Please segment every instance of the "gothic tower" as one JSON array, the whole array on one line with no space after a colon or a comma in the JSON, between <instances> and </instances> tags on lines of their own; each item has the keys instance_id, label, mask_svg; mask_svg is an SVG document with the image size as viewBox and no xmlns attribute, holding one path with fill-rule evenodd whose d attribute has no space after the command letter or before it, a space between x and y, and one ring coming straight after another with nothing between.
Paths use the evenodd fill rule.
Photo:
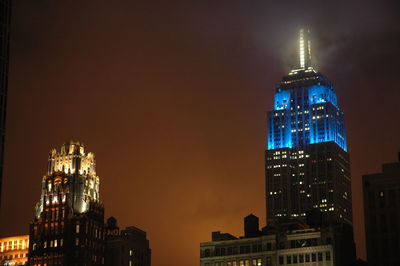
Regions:
<instances>
[{"instance_id":1,"label":"gothic tower","mask_svg":"<svg viewBox=\"0 0 400 266\"><path fill-rule=\"evenodd\" d=\"M78 142L64 143L59 153L54 149L49 153L47 174L42 178L41 197L35 208L35 216L30 228L29 265L104 265L105 234L104 215L104 209L99 197L99 178L96 174L94 153L86 153L83 145Z\"/></svg>"}]
</instances>

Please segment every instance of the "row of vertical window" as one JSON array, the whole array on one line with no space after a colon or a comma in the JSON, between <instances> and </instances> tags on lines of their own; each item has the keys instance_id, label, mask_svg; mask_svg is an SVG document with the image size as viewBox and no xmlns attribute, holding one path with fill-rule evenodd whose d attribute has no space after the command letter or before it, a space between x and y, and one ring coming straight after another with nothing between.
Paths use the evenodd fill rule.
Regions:
<instances>
[{"instance_id":1,"label":"row of vertical window","mask_svg":"<svg viewBox=\"0 0 400 266\"><path fill-rule=\"evenodd\" d=\"M0 242L0 252L2 252L12 250L18 250L27 249L29 245L29 240L27 239L25 240L14 240L2 242Z\"/></svg>"},{"instance_id":2,"label":"row of vertical window","mask_svg":"<svg viewBox=\"0 0 400 266\"><path fill-rule=\"evenodd\" d=\"M51 248L62 247L63 245L63 239L54 239L56 240L44 241L43 244L43 248ZM37 243L35 243L32 245L32 249L35 251L38 247Z\"/></svg>"},{"instance_id":3,"label":"row of vertical window","mask_svg":"<svg viewBox=\"0 0 400 266\"><path fill-rule=\"evenodd\" d=\"M219 256L234 255L239 254L254 253L266 251L271 251L273 247L272 243L265 243L263 244L257 244L241 246L225 247L217 247L213 250L214 249L205 249L200 256L205 257Z\"/></svg>"},{"instance_id":4,"label":"row of vertical window","mask_svg":"<svg viewBox=\"0 0 400 266\"><path fill-rule=\"evenodd\" d=\"M216 262L212 265L211 263L204 263L204 266L262 266L262 259L260 258L256 258L254 259L233 260L227 261ZM265 265L273 265L270 263L268 264ZM269 260L271 263L271 258L269 258Z\"/></svg>"},{"instance_id":5,"label":"row of vertical window","mask_svg":"<svg viewBox=\"0 0 400 266\"><path fill-rule=\"evenodd\" d=\"M9 260L21 258L26 258L28 257L28 253L17 253L19 254L3 255L5 256L0 255L0 261L3 260Z\"/></svg>"},{"instance_id":6,"label":"row of vertical window","mask_svg":"<svg viewBox=\"0 0 400 266\"><path fill-rule=\"evenodd\" d=\"M45 211L44 215L45 215L46 220L58 220L60 217L61 219L65 218L65 210L63 207L61 210L57 208L58 209L53 210L49 209L50 210Z\"/></svg>"},{"instance_id":7,"label":"row of vertical window","mask_svg":"<svg viewBox=\"0 0 400 266\"><path fill-rule=\"evenodd\" d=\"M104 230L99 229L98 226L94 225L90 229L92 229L93 230L89 230L89 227L87 223L85 232L89 235L94 236L94 238L103 239L105 239L105 232L102 231ZM75 232L76 234L80 234L81 232L80 225L78 222L75 227Z\"/></svg>"},{"instance_id":8,"label":"row of vertical window","mask_svg":"<svg viewBox=\"0 0 400 266\"><path fill-rule=\"evenodd\" d=\"M296 254L291 255L281 256L279 256L279 264L281 265L285 265L301 263L308 262L314 262L318 261L319 262L324 261L324 255L321 251L317 253ZM331 259L331 255L330 251L326 251L325 254L325 261L330 261Z\"/></svg>"}]
</instances>

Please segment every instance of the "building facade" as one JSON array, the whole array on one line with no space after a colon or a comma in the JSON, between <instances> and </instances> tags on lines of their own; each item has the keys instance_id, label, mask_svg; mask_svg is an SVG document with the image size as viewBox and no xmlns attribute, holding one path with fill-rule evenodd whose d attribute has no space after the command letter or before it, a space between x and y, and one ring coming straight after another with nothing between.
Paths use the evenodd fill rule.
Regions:
<instances>
[{"instance_id":1,"label":"building facade","mask_svg":"<svg viewBox=\"0 0 400 266\"><path fill-rule=\"evenodd\" d=\"M239 238L227 233L212 232L212 241L206 242L200 244L200 266L276 266L280 265L325 266L346 266L355 264L355 248L351 225L344 223L326 227L318 228L311 228L302 222L291 219L268 225L261 230L258 227L258 217L251 215L244 218L244 227L245 235Z\"/></svg>"},{"instance_id":2,"label":"building facade","mask_svg":"<svg viewBox=\"0 0 400 266\"><path fill-rule=\"evenodd\" d=\"M9 54L9 47L11 10L11 0L0 0L0 206L1 208L2 177L3 171L4 151L5 137L6 115L7 94L8 76Z\"/></svg>"},{"instance_id":3,"label":"building facade","mask_svg":"<svg viewBox=\"0 0 400 266\"><path fill-rule=\"evenodd\" d=\"M115 218L110 217L107 221L106 265L115 266L115 265L138 266L151 266L151 250L149 245L149 241L146 236L146 232L133 226L128 227L120 232Z\"/></svg>"},{"instance_id":4,"label":"building facade","mask_svg":"<svg viewBox=\"0 0 400 266\"><path fill-rule=\"evenodd\" d=\"M54 148L49 155L47 173L42 179L41 197L35 208L35 217L30 226L29 265L102 265L106 262L104 256L105 250L105 238L104 209L99 197L99 178L96 174L94 154L85 152L84 146L78 142L71 142L63 144L59 153Z\"/></svg>"},{"instance_id":5,"label":"building facade","mask_svg":"<svg viewBox=\"0 0 400 266\"><path fill-rule=\"evenodd\" d=\"M352 225L351 182L349 156L347 152L346 134L344 123L344 114L339 105L333 84L330 80L314 69L311 65L311 53L309 37L309 32L301 30L299 40L299 61L298 68L291 70L276 87L276 92L274 98L274 110L268 113L268 145L265 154L266 180L266 202L268 223L280 218L293 218L306 220L307 212L317 209L323 213L331 222L345 222Z\"/></svg>"},{"instance_id":6,"label":"building facade","mask_svg":"<svg viewBox=\"0 0 400 266\"><path fill-rule=\"evenodd\" d=\"M26 265L28 260L29 235L22 235L18 236L0 238L0 265Z\"/></svg>"},{"instance_id":7,"label":"building facade","mask_svg":"<svg viewBox=\"0 0 400 266\"><path fill-rule=\"evenodd\" d=\"M399 162L383 164L381 173L365 175L363 177L364 214L366 238L367 258L369 265L375 266L382 265L400 265L400 259L399 255L400 247L400 152L399 155Z\"/></svg>"}]
</instances>

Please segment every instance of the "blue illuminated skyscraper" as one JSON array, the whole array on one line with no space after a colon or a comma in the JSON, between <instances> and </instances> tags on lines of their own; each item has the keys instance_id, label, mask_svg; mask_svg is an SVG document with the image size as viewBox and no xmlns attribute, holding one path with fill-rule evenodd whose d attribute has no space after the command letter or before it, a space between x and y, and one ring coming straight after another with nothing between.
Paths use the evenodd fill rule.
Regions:
<instances>
[{"instance_id":1,"label":"blue illuminated skyscraper","mask_svg":"<svg viewBox=\"0 0 400 266\"><path fill-rule=\"evenodd\" d=\"M299 39L299 62L297 68L289 72L276 87L276 92L274 98L274 110L268 113L268 144L266 152L266 186L267 216L268 222L280 217L306 219L306 214L313 210L320 210L329 221L343 221L352 225L350 164L347 149L344 121L344 114L339 106L333 83L312 67L311 62L311 43L309 39L309 31L300 30Z\"/></svg>"}]
</instances>

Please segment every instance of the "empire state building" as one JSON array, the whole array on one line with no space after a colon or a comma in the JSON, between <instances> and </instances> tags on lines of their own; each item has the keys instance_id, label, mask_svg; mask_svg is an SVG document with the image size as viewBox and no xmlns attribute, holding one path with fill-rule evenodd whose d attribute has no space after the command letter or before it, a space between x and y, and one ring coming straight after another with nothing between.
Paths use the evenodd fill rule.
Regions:
<instances>
[{"instance_id":1,"label":"empire state building","mask_svg":"<svg viewBox=\"0 0 400 266\"><path fill-rule=\"evenodd\" d=\"M331 222L343 222L352 225L352 207L351 184L349 156L347 151L346 134L344 122L344 114L340 107L332 82L326 77L314 69L311 63L311 42L309 36L309 31L300 30L298 45L298 66L282 79L276 86L276 92L274 98L274 109L268 112L267 120L268 124L267 148L265 153L267 221L272 222L281 218L292 218L306 221L307 213L319 211Z\"/></svg>"}]
</instances>

